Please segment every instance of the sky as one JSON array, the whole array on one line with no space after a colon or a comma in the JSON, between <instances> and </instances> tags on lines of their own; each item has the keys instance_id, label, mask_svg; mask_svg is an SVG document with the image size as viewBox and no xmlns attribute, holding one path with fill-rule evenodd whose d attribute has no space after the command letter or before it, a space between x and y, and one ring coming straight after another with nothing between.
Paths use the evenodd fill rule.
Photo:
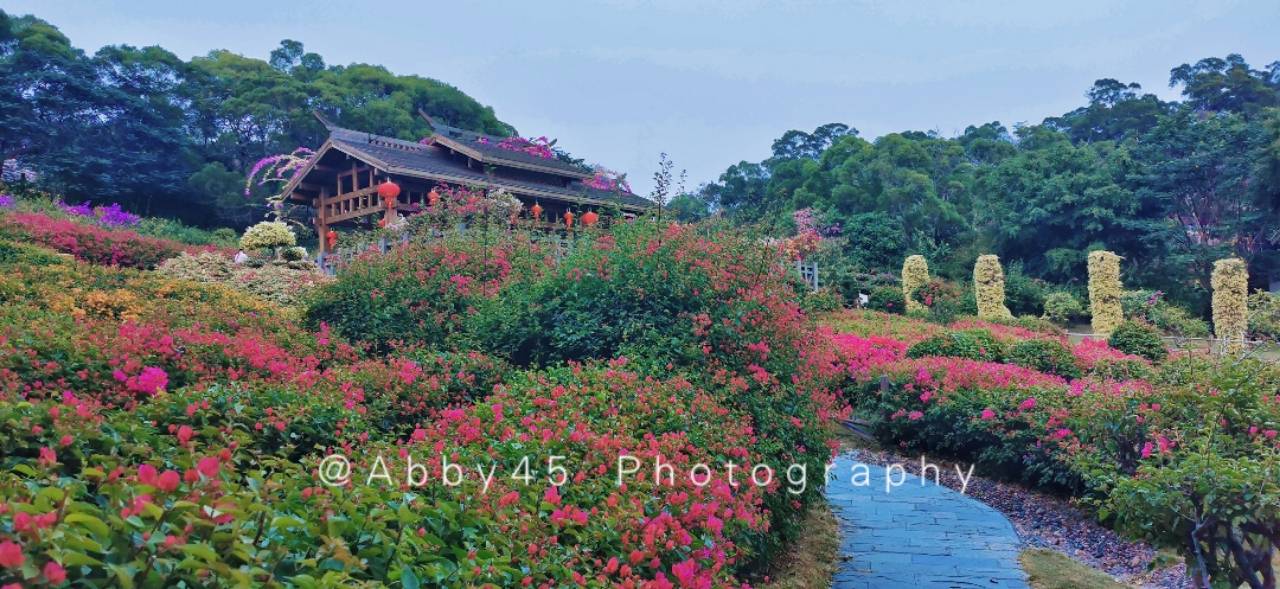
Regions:
<instances>
[{"instance_id":1,"label":"sky","mask_svg":"<svg viewBox=\"0 0 1280 589\"><path fill-rule=\"evenodd\" d=\"M1240 53L1257 69L1280 58L1280 1L1076 0L1049 3L1036 1L602 0L594 2L425 0L348 2L119 0L0 0L0 8L12 14L34 14L58 26L77 46L91 52L111 44L159 45L186 59L218 48L265 59L282 38L296 39L331 64L368 63L384 65L393 72L435 78L460 88L527 136L548 136L577 157L626 173L637 193L647 194L662 151L688 173L689 187L715 179L731 164L768 158L772 141L790 129L811 130L828 122L848 123L868 139L903 130L933 131L952 137L973 123L1037 123L1085 104L1084 92L1100 77L1136 83L1168 100L1179 93L1167 86L1170 68L1206 57Z\"/></svg>"}]
</instances>

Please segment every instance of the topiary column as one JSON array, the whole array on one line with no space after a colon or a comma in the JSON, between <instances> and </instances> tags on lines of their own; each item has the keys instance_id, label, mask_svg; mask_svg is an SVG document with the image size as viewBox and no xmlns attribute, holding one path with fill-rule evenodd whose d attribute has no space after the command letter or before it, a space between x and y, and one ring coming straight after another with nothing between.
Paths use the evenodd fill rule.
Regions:
<instances>
[{"instance_id":1,"label":"topiary column","mask_svg":"<svg viewBox=\"0 0 1280 589\"><path fill-rule=\"evenodd\" d=\"M1219 350L1228 353L1237 353L1242 350L1247 328L1248 271L1245 261L1239 258L1229 258L1216 261L1212 272L1211 283L1213 291L1212 298L1212 316L1215 337L1221 341Z\"/></svg>"},{"instance_id":2,"label":"topiary column","mask_svg":"<svg viewBox=\"0 0 1280 589\"><path fill-rule=\"evenodd\" d=\"M978 315L981 320L1003 320L1012 318L1012 314L1005 304L1004 277L1002 267L997 256L988 254L979 256L974 267L974 284Z\"/></svg>"},{"instance_id":3,"label":"topiary column","mask_svg":"<svg viewBox=\"0 0 1280 589\"><path fill-rule=\"evenodd\" d=\"M920 255L913 255L905 258L902 270L902 281L903 295L907 312L918 311L926 311L927 307L915 299L915 293L929 282L928 266L924 257Z\"/></svg>"},{"instance_id":4,"label":"topiary column","mask_svg":"<svg viewBox=\"0 0 1280 589\"><path fill-rule=\"evenodd\" d=\"M1090 308L1092 316L1092 329L1096 337L1108 337L1123 322L1123 313L1120 300L1122 291L1120 276L1120 257L1109 251L1093 251L1088 256L1088 263Z\"/></svg>"}]
</instances>

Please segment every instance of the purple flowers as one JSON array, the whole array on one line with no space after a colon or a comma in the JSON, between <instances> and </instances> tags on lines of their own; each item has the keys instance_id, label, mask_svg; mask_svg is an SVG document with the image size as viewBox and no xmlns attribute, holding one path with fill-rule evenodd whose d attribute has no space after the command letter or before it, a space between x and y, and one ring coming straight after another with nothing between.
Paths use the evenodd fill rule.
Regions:
<instances>
[{"instance_id":1,"label":"purple flowers","mask_svg":"<svg viewBox=\"0 0 1280 589\"><path fill-rule=\"evenodd\" d=\"M123 210L117 202L109 206L95 208L94 212L99 223L105 226L115 227L132 226L137 224L141 221L141 217Z\"/></svg>"},{"instance_id":2,"label":"purple flowers","mask_svg":"<svg viewBox=\"0 0 1280 589\"><path fill-rule=\"evenodd\" d=\"M75 216L88 217L94 217L93 207L86 201L78 205L71 205L58 201L58 205L64 213Z\"/></svg>"},{"instance_id":3,"label":"purple flowers","mask_svg":"<svg viewBox=\"0 0 1280 589\"><path fill-rule=\"evenodd\" d=\"M12 195L6 194L0 194L0 208L10 208L14 207L16 203L15 199Z\"/></svg>"},{"instance_id":4,"label":"purple flowers","mask_svg":"<svg viewBox=\"0 0 1280 589\"><path fill-rule=\"evenodd\" d=\"M107 206L92 207L87 200L77 205L71 205L58 201L58 206L65 214L93 219L100 225L107 227L124 227L136 225L141 221L141 217L127 212L117 202Z\"/></svg>"}]
</instances>

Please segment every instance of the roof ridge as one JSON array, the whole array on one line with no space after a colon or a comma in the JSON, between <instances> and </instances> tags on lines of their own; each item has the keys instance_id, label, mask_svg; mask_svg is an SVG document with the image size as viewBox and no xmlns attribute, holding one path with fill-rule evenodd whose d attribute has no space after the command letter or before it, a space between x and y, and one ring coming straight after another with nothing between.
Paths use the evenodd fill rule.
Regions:
<instances>
[{"instance_id":1,"label":"roof ridge","mask_svg":"<svg viewBox=\"0 0 1280 589\"><path fill-rule=\"evenodd\" d=\"M406 151L423 152L427 147L419 143L403 139L340 127L336 125L329 126L330 136L348 142L362 142L366 144L377 145ZM342 138L338 135L348 135Z\"/></svg>"}]
</instances>

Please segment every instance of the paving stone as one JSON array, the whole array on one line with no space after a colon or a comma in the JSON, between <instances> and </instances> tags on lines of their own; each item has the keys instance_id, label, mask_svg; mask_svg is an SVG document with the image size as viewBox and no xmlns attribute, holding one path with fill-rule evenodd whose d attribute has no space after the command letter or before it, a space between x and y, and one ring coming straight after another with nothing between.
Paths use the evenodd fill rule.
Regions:
<instances>
[{"instance_id":1,"label":"paving stone","mask_svg":"<svg viewBox=\"0 0 1280 589\"><path fill-rule=\"evenodd\" d=\"M1023 572L1017 560L1019 541L1013 527L999 512L958 492L908 474L901 485L885 488L885 468L869 465L870 485L852 485L850 470L857 461L851 453L837 457L832 480L827 483L826 494L839 523L842 553L846 558L833 578L832 587L842 589L910 589L949 588L1028 589Z\"/></svg>"}]
</instances>

